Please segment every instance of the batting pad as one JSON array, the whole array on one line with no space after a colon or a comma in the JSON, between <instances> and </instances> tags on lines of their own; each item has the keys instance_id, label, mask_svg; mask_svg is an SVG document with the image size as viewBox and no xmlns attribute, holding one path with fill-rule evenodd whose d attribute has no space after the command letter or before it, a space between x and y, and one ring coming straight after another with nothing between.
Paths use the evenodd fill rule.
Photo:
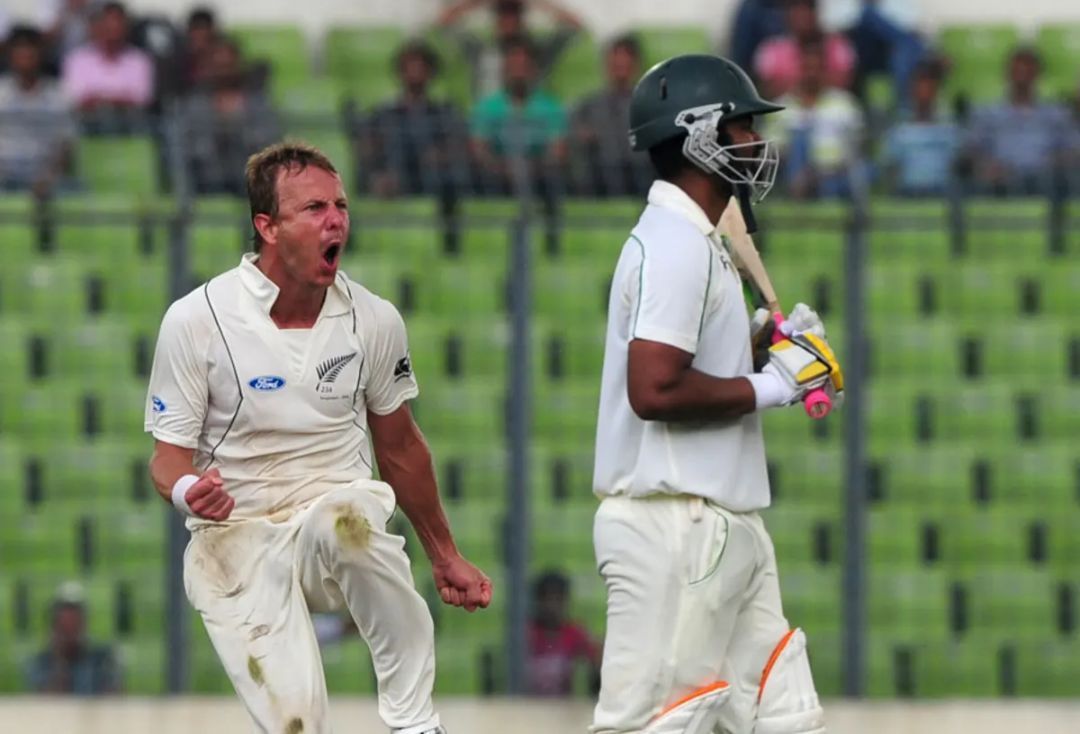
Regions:
<instances>
[{"instance_id":1,"label":"batting pad","mask_svg":"<svg viewBox=\"0 0 1080 734\"><path fill-rule=\"evenodd\" d=\"M725 681L719 681L696 690L669 706L654 718L642 732L642 734L711 734L719 716L720 711L730 692L728 685Z\"/></svg>"},{"instance_id":2,"label":"batting pad","mask_svg":"<svg viewBox=\"0 0 1080 734\"><path fill-rule=\"evenodd\" d=\"M806 651L806 637L800 628L794 628L777 645L763 671L758 696L758 711L753 734L825 734L824 713L820 706L813 682Z\"/></svg>"}]
</instances>

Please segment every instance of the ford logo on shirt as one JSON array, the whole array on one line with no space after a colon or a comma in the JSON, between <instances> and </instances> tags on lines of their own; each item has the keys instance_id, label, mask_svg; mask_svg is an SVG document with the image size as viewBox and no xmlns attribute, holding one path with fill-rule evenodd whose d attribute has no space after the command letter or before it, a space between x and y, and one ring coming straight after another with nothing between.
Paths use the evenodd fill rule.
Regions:
<instances>
[{"instance_id":1,"label":"ford logo on shirt","mask_svg":"<svg viewBox=\"0 0 1080 734\"><path fill-rule=\"evenodd\" d=\"M166 410L166 406L163 400L155 394L152 398L152 409L155 414L163 414Z\"/></svg>"},{"instance_id":2,"label":"ford logo on shirt","mask_svg":"<svg viewBox=\"0 0 1080 734\"><path fill-rule=\"evenodd\" d=\"M267 375L256 377L249 381L249 386L255 390L260 391L275 391L281 389L285 384L285 379L278 376Z\"/></svg>"}]
</instances>

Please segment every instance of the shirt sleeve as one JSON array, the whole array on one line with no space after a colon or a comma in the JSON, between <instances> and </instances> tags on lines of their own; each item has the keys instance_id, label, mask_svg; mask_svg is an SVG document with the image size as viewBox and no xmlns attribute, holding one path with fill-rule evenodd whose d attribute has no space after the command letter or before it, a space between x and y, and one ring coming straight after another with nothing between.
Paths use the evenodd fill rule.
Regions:
<instances>
[{"instance_id":1,"label":"shirt sleeve","mask_svg":"<svg viewBox=\"0 0 1080 734\"><path fill-rule=\"evenodd\" d=\"M206 345L198 343L193 328L195 324L179 303L170 307L162 321L154 357L145 412L144 429L157 439L183 448L195 449L201 434L209 400L208 365L206 358Z\"/></svg>"},{"instance_id":2,"label":"shirt sleeve","mask_svg":"<svg viewBox=\"0 0 1080 734\"><path fill-rule=\"evenodd\" d=\"M707 301L708 290L712 275L712 253L703 235L698 243L684 240L667 243L661 248L650 249L633 235L631 240L640 246L640 266L635 273L631 270L631 277L637 276L637 283L631 285L632 303L631 338L664 343L692 354L696 352Z\"/></svg>"},{"instance_id":3,"label":"shirt sleeve","mask_svg":"<svg viewBox=\"0 0 1080 734\"><path fill-rule=\"evenodd\" d=\"M379 415L387 415L398 409L405 400L415 398L419 393L410 358L405 325L397 309L387 301L380 299L375 304L376 325L373 338L367 349L365 369L369 370L365 390L366 408Z\"/></svg>"}]
</instances>

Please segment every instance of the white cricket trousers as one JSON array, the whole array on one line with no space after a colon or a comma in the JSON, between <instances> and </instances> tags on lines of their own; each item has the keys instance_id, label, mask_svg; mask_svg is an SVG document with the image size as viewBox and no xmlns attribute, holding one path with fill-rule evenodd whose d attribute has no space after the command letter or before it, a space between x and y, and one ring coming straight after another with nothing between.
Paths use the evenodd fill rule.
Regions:
<instances>
[{"instance_id":1,"label":"white cricket trousers","mask_svg":"<svg viewBox=\"0 0 1080 734\"><path fill-rule=\"evenodd\" d=\"M370 649L378 682L379 714L390 728L423 731L438 725L431 698L434 676L433 622L425 602L414 587L403 539L384 530L395 505L393 490L383 482L365 481L335 489L277 524L268 518L195 528L184 556L185 586L189 600L202 617L213 646L260 734L329 734L327 687L310 612L347 608Z\"/></svg>"},{"instance_id":2,"label":"white cricket trousers","mask_svg":"<svg viewBox=\"0 0 1080 734\"><path fill-rule=\"evenodd\" d=\"M689 692L722 679L731 686L721 722L722 731L740 734L752 731L760 676L772 652L789 629L782 610L773 545L757 512L733 513L713 503L685 495L656 495L640 498L617 496L603 498L595 517L594 542L598 568L607 588L607 624L601 675L601 687L591 730L597 734L640 732L654 716Z\"/></svg>"}]
</instances>

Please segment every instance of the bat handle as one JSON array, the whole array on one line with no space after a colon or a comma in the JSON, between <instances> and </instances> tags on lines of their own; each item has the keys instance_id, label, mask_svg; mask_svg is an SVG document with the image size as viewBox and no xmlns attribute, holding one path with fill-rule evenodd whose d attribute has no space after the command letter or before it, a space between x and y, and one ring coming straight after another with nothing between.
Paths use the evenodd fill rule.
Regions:
<instances>
[{"instance_id":1,"label":"bat handle","mask_svg":"<svg viewBox=\"0 0 1080 734\"><path fill-rule=\"evenodd\" d=\"M832 407L832 400L823 388L817 388L804 396L803 403L808 416L816 420L821 419L828 415ZM786 338L779 328L783 321L783 314L777 309L773 315L776 328L774 329L772 339L774 343Z\"/></svg>"}]
</instances>

